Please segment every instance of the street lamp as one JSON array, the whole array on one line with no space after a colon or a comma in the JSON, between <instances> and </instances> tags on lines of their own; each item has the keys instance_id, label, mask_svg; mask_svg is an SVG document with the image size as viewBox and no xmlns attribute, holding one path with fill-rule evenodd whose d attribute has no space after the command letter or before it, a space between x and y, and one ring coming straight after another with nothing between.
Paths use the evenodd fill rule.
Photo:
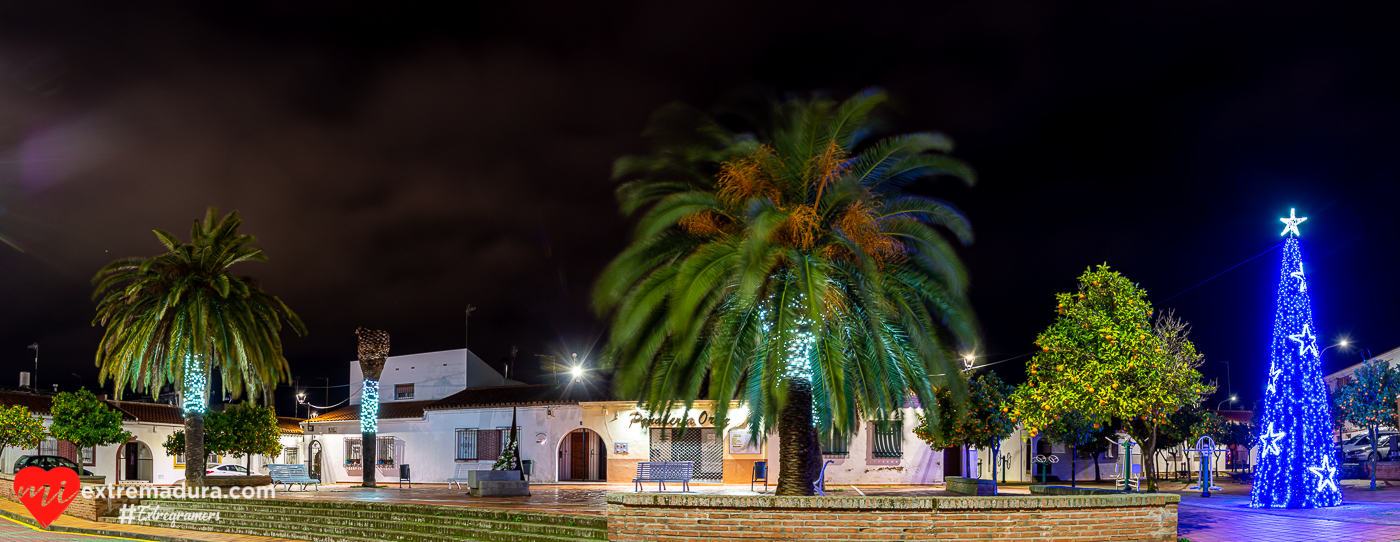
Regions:
<instances>
[{"instance_id":1,"label":"street lamp","mask_svg":"<svg viewBox=\"0 0 1400 542\"><path fill-rule=\"evenodd\" d=\"M966 354L963 359L965 367L965 371L970 371L975 363L975 355L971 354Z\"/></svg>"},{"instance_id":2,"label":"street lamp","mask_svg":"<svg viewBox=\"0 0 1400 542\"><path fill-rule=\"evenodd\" d=\"M571 375L575 381L583 375L583 371L582 367L578 366L574 366L571 370Z\"/></svg>"},{"instance_id":3,"label":"street lamp","mask_svg":"<svg viewBox=\"0 0 1400 542\"><path fill-rule=\"evenodd\" d=\"M1233 396L1233 389L1231 381L1231 368L1229 360L1218 360L1218 362L1223 363L1227 365L1227 392Z\"/></svg>"},{"instance_id":4,"label":"street lamp","mask_svg":"<svg viewBox=\"0 0 1400 542\"><path fill-rule=\"evenodd\" d=\"M1237 396L1232 395L1226 400L1222 400L1217 407L1217 411L1221 410L1220 406L1222 406L1224 402L1228 401L1233 405L1237 400Z\"/></svg>"},{"instance_id":5,"label":"street lamp","mask_svg":"<svg viewBox=\"0 0 1400 542\"><path fill-rule=\"evenodd\" d=\"M1344 349L1347 349L1349 345L1349 339L1342 339L1336 344L1326 347L1319 353L1319 357L1324 352L1332 348L1340 347Z\"/></svg>"},{"instance_id":6,"label":"street lamp","mask_svg":"<svg viewBox=\"0 0 1400 542\"><path fill-rule=\"evenodd\" d=\"M37 392L37 369L39 349L39 345L35 342L27 347L35 350L35 359L34 363L35 367L31 379L30 384L33 391Z\"/></svg>"}]
</instances>

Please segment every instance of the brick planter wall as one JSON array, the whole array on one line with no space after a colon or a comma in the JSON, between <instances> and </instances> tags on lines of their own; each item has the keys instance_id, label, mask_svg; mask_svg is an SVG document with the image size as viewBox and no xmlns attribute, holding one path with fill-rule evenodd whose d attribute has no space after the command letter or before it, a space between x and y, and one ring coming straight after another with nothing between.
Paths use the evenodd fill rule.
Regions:
<instances>
[{"instance_id":1,"label":"brick planter wall","mask_svg":"<svg viewBox=\"0 0 1400 542\"><path fill-rule=\"evenodd\" d=\"M798 540L811 542L845 540L1073 541L1124 540L1156 542L1177 542L1177 494L1151 494L1067 496L932 497L789 497L613 493L608 496L608 539L613 542L676 541L708 542L735 539L769 541Z\"/></svg>"}]
</instances>

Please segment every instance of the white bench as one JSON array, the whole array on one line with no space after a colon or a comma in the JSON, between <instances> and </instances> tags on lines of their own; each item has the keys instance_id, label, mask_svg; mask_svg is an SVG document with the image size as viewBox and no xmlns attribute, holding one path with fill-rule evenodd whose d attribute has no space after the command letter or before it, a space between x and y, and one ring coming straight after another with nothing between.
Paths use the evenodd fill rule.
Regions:
<instances>
[{"instance_id":1,"label":"white bench","mask_svg":"<svg viewBox=\"0 0 1400 542\"><path fill-rule=\"evenodd\" d=\"M454 475L446 480L449 488L455 483L460 490L463 484L469 481L469 472L475 470L479 470L479 467L465 463L457 463L454 471Z\"/></svg>"}]
</instances>

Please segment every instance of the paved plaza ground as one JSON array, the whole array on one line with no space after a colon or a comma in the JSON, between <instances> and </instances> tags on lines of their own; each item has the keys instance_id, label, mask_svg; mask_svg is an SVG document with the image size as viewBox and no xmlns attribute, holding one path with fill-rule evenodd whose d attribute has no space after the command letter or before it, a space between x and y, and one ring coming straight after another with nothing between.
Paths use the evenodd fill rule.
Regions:
<instances>
[{"instance_id":1,"label":"paved plaza ground","mask_svg":"<svg viewBox=\"0 0 1400 542\"><path fill-rule=\"evenodd\" d=\"M1198 491L1188 491L1183 483L1163 482L1162 490L1183 495L1179 513L1179 536L1194 542L1400 541L1400 482L1393 486L1381 481L1379 491L1368 491L1366 481L1344 481L1344 506L1317 510L1259 510L1248 508L1249 485L1226 483L1226 489L1203 499ZM347 485L327 485L313 491L278 491L278 498L386 502L519 509L542 512L601 515L607 510L603 499L607 493L634 491L631 484L553 484L532 486L531 497L474 498L466 496L464 490L437 485L417 485L412 489L392 487L368 489ZM122 530L133 535L156 534L213 542L239 542L270 541L275 539L109 524L101 524L65 517L57 525L107 530L104 534L121 536ZM951 495L938 486L831 486L830 495L940 496ZM0 540L101 540L72 534L39 532L13 521L0 519ZM752 495L748 485L692 484L692 493ZM25 514L20 506L15 503L0 502L0 510L13 518ZM1027 484L1009 484L1002 488L1006 494L1029 494ZM1086 483L1080 486L1108 488L1107 484ZM645 491L657 491L653 483Z\"/></svg>"}]
</instances>

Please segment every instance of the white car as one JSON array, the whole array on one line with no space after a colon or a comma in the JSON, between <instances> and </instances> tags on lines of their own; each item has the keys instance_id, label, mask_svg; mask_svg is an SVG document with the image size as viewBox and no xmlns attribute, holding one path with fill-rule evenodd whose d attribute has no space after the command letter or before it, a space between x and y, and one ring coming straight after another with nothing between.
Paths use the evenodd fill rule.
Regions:
<instances>
[{"instance_id":1,"label":"white car","mask_svg":"<svg viewBox=\"0 0 1400 542\"><path fill-rule=\"evenodd\" d=\"M1373 452L1369 435L1364 433L1343 442L1340 447L1343 455L1348 461L1370 461ZM1375 452L1378 460L1386 459L1392 447L1397 444L1394 439L1399 438L1395 432L1378 432L1379 443Z\"/></svg>"},{"instance_id":2,"label":"white car","mask_svg":"<svg viewBox=\"0 0 1400 542\"><path fill-rule=\"evenodd\" d=\"M206 476L241 476L248 475L249 471L242 465L232 464L221 464L207 467Z\"/></svg>"}]
</instances>

